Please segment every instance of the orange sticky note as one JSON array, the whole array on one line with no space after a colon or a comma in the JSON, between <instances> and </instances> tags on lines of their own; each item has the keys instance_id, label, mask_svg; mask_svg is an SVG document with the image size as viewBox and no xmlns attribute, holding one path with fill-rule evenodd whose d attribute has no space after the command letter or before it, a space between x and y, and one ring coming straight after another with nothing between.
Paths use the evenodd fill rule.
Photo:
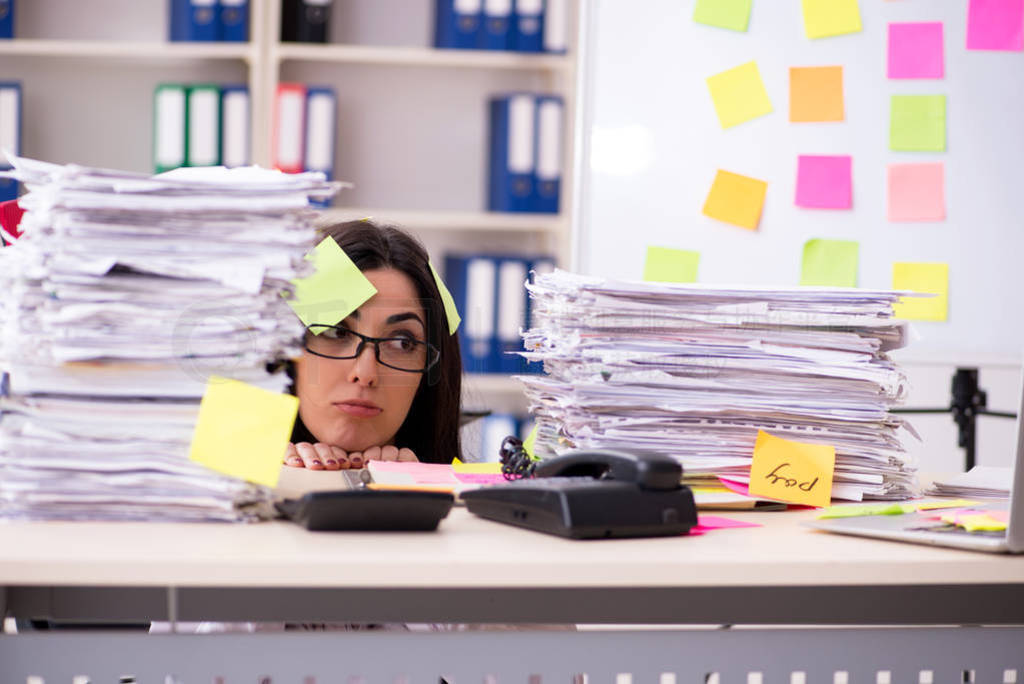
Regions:
<instances>
[{"instance_id":1,"label":"orange sticky note","mask_svg":"<svg viewBox=\"0 0 1024 684\"><path fill-rule=\"evenodd\" d=\"M823 507L830 506L835 459L835 448L831 446L790 441L759 431L754 450L750 474L750 495L761 496L788 502Z\"/></svg>"},{"instance_id":2,"label":"orange sticky note","mask_svg":"<svg viewBox=\"0 0 1024 684\"><path fill-rule=\"evenodd\" d=\"M718 170L712 186L703 208L703 214L711 218L752 230L756 229L760 221L766 194L767 182L722 170Z\"/></svg>"},{"instance_id":3,"label":"orange sticky note","mask_svg":"<svg viewBox=\"0 0 1024 684\"><path fill-rule=\"evenodd\" d=\"M845 116L843 89L843 68L839 66L828 66L824 67L790 67L790 122L814 122L843 121Z\"/></svg>"},{"instance_id":4,"label":"orange sticky note","mask_svg":"<svg viewBox=\"0 0 1024 684\"><path fill-rule=\"evenodd\" d=\"M947 321L948 305L948 263L893 263L893 290L909 290L914 292L929 293L938 295L934 297L904 297L894 305L894 315L900 318L929 321Z\"/></svg>"}]
</instances>

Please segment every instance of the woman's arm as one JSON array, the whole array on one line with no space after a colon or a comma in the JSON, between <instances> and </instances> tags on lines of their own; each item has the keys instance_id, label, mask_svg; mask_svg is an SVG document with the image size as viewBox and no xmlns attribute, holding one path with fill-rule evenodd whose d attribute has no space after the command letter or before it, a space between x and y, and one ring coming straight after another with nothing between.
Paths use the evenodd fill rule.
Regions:
<instances>
[{"instance_id":1,"label":"woman's arm","mask_svg":"<svg viewBox=\"0 0 1024 684\"><path fill-rule=\"evenodd\" d=\"M301 442L296 444L289 444L284 461L285 465L293 467L303 467L313 470L334 470L362 468L370 460L417 462L417 458L412 450L407 448L399 448L391 445L370 447L361 452L348 452L338 447L320 443Z\"/></svg>"}]
</instances>

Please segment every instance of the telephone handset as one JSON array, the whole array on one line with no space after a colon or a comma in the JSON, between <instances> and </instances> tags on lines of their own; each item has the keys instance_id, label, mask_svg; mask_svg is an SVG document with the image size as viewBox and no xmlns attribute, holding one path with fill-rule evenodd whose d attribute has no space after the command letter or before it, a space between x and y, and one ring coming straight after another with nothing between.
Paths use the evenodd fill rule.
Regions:
<instances>
[{"instance_id":1,"label":"telephone handset","mask_svg":"<svg viewBox=\"0 0 1024 684\"><path fill-rule=\"evenodd\" d=\"M461 497L470 512L485 518L535 530L572 538L598 538L677 535L686 534L698 522L692 491L681 484L682 467L676 460L664 455L622 450L579 450L531 464L532 476L514 481L463 492Z\"/></svg>"},{"instance_id":2,"label":"telephone handset","mask_svg":"<svg viewBox=\"0 0 1024 684\"><path fill-rule=\"evenodd\" d=\"M682 466L675 460L665 455L623 450L604 449L600 450L579 450L541 461L536 466L534 473L536 477L589 477L600 480L610 480L635 483L640 489L657 490L673 490L681 488Z\"/></svg>"}]
</instances>

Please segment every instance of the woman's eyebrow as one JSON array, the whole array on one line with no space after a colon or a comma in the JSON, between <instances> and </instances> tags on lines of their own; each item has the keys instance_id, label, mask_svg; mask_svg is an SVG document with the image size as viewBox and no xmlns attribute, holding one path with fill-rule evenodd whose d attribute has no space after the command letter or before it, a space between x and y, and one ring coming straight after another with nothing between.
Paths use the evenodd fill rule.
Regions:
<instances>
[{"instance_id":1,"label":"woman's eyebrow","mask_svg":"<svg viewBox=\"0 0 1024 684\"><path fill-rule=\"evenodd\" d=\"M403 313L395 314L388 317L385 322L388 325L411 319L416 320L425 328L426 326L420 317L416 314L412 312L405 312Z\"/></svg>"}]
</instances>

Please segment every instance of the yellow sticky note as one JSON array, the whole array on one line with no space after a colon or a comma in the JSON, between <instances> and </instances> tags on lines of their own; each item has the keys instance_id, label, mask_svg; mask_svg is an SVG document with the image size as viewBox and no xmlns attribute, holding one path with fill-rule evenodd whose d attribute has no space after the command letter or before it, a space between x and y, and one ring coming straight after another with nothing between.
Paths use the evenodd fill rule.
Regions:
<instances>
[{"instance_id":1,"label":"yellow sticky note","mask_svg":"<svg viewBox=\"0 0 1024 684\"><path fill-rule=\"evenodd\" d=\"M643 280L648 281L684 283L692 283L697 281L697 275L700 252L653 246L648 246L643 273Z\"/></svg>"},{"instance_id":2,"label":"yellow sticky note","mask_svg":"<svg viewBox=\"0 0 1024 684\"><path fill-rule=\"evenodd\" d=\"M489 474L500 474L502 465L500 462L482 462L466 463L457 459L453 459L452 465L454 473Z\"/></svg>"},{"instance_id":3,"label":"yellow sticky note","mask_svg":"<svg viewBox=\"0 0 1024 684\"><path fill-rule=\"evenodd\" d=\"M772 112L772 105L760 75L756 62L752 61L707 78L707 84L722 128L728 128Z\"/></svg>"},{"instance_id":4,"label":"yellow sticky note","mask_svg":"<svg viewBox=\"0 0 1024 684\"><path fill-rule=\"evenodd\" d=\"M753 496L762 496L788 502L821 507L826 507L830 504L835 458L835 448L831 446L790 441L759 431L754 450L750 474L749 492Z\"/></svg>"},{"instance_id":5,"label":"yellow sticky note","mask_svg":"<svg viewBox=\"0 0 1024 684\"><path fill-rule=\"evenodd\" d=\"M790 112L789 121L794 122L814 122L843 121L845 117L843 86L843 66L822 66L820 67L791 67L789 71L790 75Z\"/></svg>"},{"instance_id":6,"label":"yellow sticky note","mask_svg":"<svg viewBox=\"0 0 1024 684\"><path fill-rule=\"evenodd\" d=\"M209 379L201 404L189 455L189 459L219 472L271 487L276 485L298 409L298 398L276 393L238 381L214 376Z\"/></svg>"},{"instance_id":7,"label":"yellow sticky note","mask_svg":"<svg viewBox=\"0 0 1024 684\"><path fill-rule=\"evenodd\" d=\"M805 30L807 37L813 39L835 36L859 32L862 28L858 0L801 0Z\"/></svg>"},{"instance_id":8,"label":"yellow sticky note","mask_svg":"<svg viewBox=\"0 0 1024 684\"><path fill-rule=\"evenodd\" d=\"M752 230L756 229L760 220L766 194L767 182L722 170L718 170L712 186L703 208L703 214L714 219Z\"/></svg>"},{"instance_id":9,"label":"yellow sticky note","mask_svg":"<svg viewBox=\"0 0 1024 684\"><path fill-rule=\"evenodd\" d=\"M458 328L461 322L461 318L457 310L453 297L440 276L432 264L428 262L432 274L441 297L443 303L448 324L449 333L454 334Z\"/></svg>"},{"instance_id":10,"label":"yellow sticky note","mask_svg":"<svg viewBox=\"0 0 1024 684\"><path fill-rule=\"evenodd\" d=\"M936 297L908 297L902 299L894 305L895 316L906 319L932 321L947 321L948 305L948 263L893 263L893 290L908 290L916 292L936 294Z\"/></svg>"},{"instance_id":11,"label":"yellow sticky note","mask_svg":"<svg viewBox=\"0 0 1024 684\"><path fill-rule=\"evenodd\" d=\"M941 520L949 524L953 524L962 527L968 532L983 531L1004 531L1007 527L1007 522L993 517L986 513L982 512L971 513L955 512L951 514L942 514Z\"/></svg>"},{"instance_id":12,"label":"yellow sticky note","mask_svg":"<svg viewBox=\"0 0 1024 684\"><path fill-rule=\"evenodd\" d=\"M375 288L332 237L328 236L322 240L312 252L305 257L315 264L315 272L307 277L290 281L294 286L294 297L287 302L306 326L315 324L334 325L343 320L377 292Z\"/></svg>"},{"instance_id":13,"label":"yellow sticky note","mask_svg":"<svg viewBox=\"0 0 1024 684\"><path fill-rule=\"evenodd\" d=\"M963 499L951 499L953 500L937 501L919 504L915 507L920 511L925 511L952 508L963 508L978 505L978 501Z\"/></svg>"},{"instance_id":14,"label":"yellow sticky note","mask_svg":"<svg viewBox=\"0 0 1024 684\"><path fill-rule=\"evenodd\" d=\"M532 460L539 460L535 455L534 451L535 449L535 445L538 433L538 427L535 425L523 442L523 449Z\"/></svg>"}]
</instances>

